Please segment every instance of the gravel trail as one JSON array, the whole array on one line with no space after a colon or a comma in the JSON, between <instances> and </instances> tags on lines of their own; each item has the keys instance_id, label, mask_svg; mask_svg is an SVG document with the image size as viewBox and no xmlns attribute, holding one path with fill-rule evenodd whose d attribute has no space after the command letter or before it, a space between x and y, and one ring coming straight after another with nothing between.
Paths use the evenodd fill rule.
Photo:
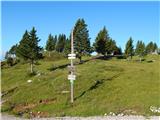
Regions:
<instances>
[{"instance_id":1,"label":"gravel trail","mask_svg":"<svg viewBox=\"0 0 160 120\"><path fill-rule=\"evenodd\" d=\"M160 116L153 116L149 117L139 116L103 116L105 117L99 116L95 116L93 117L63 117L47 118L37 118L31 119L30 120L156 120L160 120ZM13 115L2 114L1 116L1 120L28 120L29 119L19 118L12 116Z\"/></svg>"}]
</instances>

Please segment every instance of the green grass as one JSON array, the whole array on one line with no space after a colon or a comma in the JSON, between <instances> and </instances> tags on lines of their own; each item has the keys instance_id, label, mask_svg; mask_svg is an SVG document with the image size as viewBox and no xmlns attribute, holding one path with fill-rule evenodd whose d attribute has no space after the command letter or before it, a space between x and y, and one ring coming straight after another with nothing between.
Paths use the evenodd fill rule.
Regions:
<instances>
[{"instance_id":1,"label":"green grass","mask_svg":"<svg viewBox=\"0 0 160 120\"><path fill-rule=\"evenodd\" d=\"M2 105L2 111L4 111L16 114L19 112L17 109L10 109L11 105L18 106L23 105L27 103L29 104L33 103L38 105L34 107L29 109L28 111L37 112L39 111L47 113L47 115L52 116L88 116L103 115L110 112L118 113L123 112L130 110L135 111L135 113L130 113L126 112L126 114L149 115L160 115L160 114L151 112L149 108L152 106L160 107L160 60L159 56L155 55L145 56L145 61L140 63L137 57L134 57L132 61L127 61L124 59L118 59L114 58L109 60L94 59L79 65L76 65L76 72L77 78L74 84L74 96L76 99L73 105L70 102L70 93L62 94L61 91L70 91L70 83L67 79L68 72L67 67L61 68L54 70L50 70L51 68L67 64L70 62L66 59L62 59L54 61L43 60L39 61L39 65L34 66L36 70L42 74L39 76L35 76L29 77L27 71L29 72L29 64L18 64L10 68L2 69L2 78L1 82L2 92L9 90L15 87L18 88L1 98L8 101ZM42 104L36 104L40 101L45 99L55 99L50 103ZM33 82L31 83L26 83L30 78ZM147 62L154 59L154 62ZM85 57L85 59L90 59L89 57ZM96 85L98 80L100 84ZM24 113L28 115L28 112Z\"/></svg>"}]
</instances>

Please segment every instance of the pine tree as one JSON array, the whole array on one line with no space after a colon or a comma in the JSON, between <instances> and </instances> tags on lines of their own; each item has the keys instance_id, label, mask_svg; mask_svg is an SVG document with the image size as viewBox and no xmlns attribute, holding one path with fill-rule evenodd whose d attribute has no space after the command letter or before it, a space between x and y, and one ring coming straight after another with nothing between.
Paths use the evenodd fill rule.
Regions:
<instances>
[{"instance_id":1,"label":"pine tree","mask_svg":"<svg viewBox=\"0 0 160 120\"><path fill-rule=\"evenodd\" d=\"M113 54L114 56L114 52L118 51L117 50L117 48L115 40L112 40L111 37L108 41L107 39L106 46L107 54Z\"/></svg>"},{"instance_id":2,"label":"pine tree","mask_svg":"<svg viewBox=\"0 0 160 120\"><path fill-rule=\"evenodd\" d=\"M109 47L107 43L110 38L109 37L108 32L105 27L101 30L100 31L97 36L95 40L95 41L94 45L95 49L96 52L105 56Z\"/></svg>"},{"instance_id":3,"label":"pine tree","mask_svg":"<svg viewBox=\"0 0 160 120\"><path fill-rule=\"evenodd\" d=\"M150 41L146 47L146 51L145 49L146 53L146 54L150 54L154 52L154 44L151 40L151 43Z\"/></svg>"},{"instance_id":4,"label":"pine tree","mask_svg":"<svg viewBox=\"0 0 160 120\"><path fill-rule=\"evenodd\" d=\"M48 39L46 45L46 49L49 53L49 58L50 56L50 52L54 50L55 50L55 43L56 45L54 38L51 34L49 34Z\"/></svg>"},{"instance_id":5,"label":"pine tree","mask_svg":"<svg viewBox=\"0 0 160 120\"><path fill-rule=\"evenodd\" d=\"M10 57L10 53L7 51L5 54L5 59L7 60L8 57Z\"/></svg>"},{"instance_id":6,"label":"pine tree","mask_svg":"<svg viewBox=\"0 0 160 120\"><path fill-rule=\"evenodd\" d=\"M14 45L10 48L9 52L14 58L16 54L17 45L18 44Z\"/></svg>"},{"instance_id":7,"label":"pine tree","mask_svg":"<svg viewBox=\"0 0 160 120\"><path fill-rule=\"evenodd\" d=\"M37 37L35 28L33 27L31 31L28 33L27 29L23 36L17 48L16 52L19 57L25 60L29 61L29 62L31 66L30 69L31 67L31 73L33 73L33 65L36 60L38 60L41 56L41 52L42 48L38 46L38 42L41 40Z\"/></svg>"},{"instance_id":8,"label":"pine tree","mask_svg":"<svg viewBox=\"0 0 160 120\"><path fill-rule=\"evenodd\" d=\"M87 28L87 24L85 23L84 19L78 19L75 25L73 33L74 45L75 51L77 54L77 56L80 60L81 63L81 57L86 54L90 54L91 50L90 49L90 43L89 32Z\"/></svg>"},{"instance_id":9,"label":"pine tree","mask_svg":"<svg viewBox=\"0 0 160 120\"><path fill-rule=\"evenodd\" d=\"M140 63L142 58L145 54L145 45L142 41L138 41L136 46L136 50L135 51L136 55L138 55L140 59Z\"/></svg>"},{"instance_id":10,"label":"pine tree","mask_svg":"<svg viewBox=\"0 0 160 120\"><path fill-rule=\"evenodd\" d=\"M64 49L66 38L65 34L61 34L58 36L58 40L56 46L56 51L60 53L61 53L65 50Z\"/></svg>"},{"instance_id":11,"label":"pine tree","mask_svg":"<svg viewBox=\"0 0 160 120\"><path fill-rule=\"evenodd\" d=\"M122 51L121 47L116 47L115 52L114 50L114 55L122 55Z\"/></svg>"},{"instance_id":12,"label":"pine tree","mask_svg":"<svg viewBox=\"0 0 160 120\"><path fill-rule=\"evenodd\" d=\"M158 47L156 43L154 43L153 46L153 52L157 52L158 51Z\"/></svg>"},{"instance_id":13,"label":"pine tree","mask_svg":"<svg viewBox=\"0 0 160 120\"><path fill-rule=\"evenodd\" d=\"M125 49L125 54L128 59L129 55L131 58L131 60L134 52L133 45L133 41L131 37L130 37L126 44Z\"/></svg>"},{"instance_id":14,"label":"pine tree","mask_svg":"<svg viewBox=\"0 0 160 120\"><path fill-rule=\"evenodd\" d=\"M64 52L66 56L71 53L71 41L70 36L68 39L67 37L64 48Z\"/></svg>"}]
</instances>

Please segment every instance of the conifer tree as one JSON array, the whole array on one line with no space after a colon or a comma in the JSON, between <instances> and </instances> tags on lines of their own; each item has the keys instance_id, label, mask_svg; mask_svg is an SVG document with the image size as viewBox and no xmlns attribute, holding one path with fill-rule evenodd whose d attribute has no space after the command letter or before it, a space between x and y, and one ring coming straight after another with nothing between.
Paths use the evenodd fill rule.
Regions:
<instances>
[{"instance_id":1,"label":"conifer tree","mask_svg":"<svg viewBox=\"0 0 160 120\"><path fill-rule=\"evenodd\" d=\"M114 40L110 38L111 39L107 40L106 45L107 54L113 54L114 56L114 52L116 52L118 50L116 44L115 40Z\"/></svg>"},{"instance_id":2,"label":"conifer tree","mask_svg":"<svg viewBox=\"0 0 160 120\"><path fill-rule=\"evenodd\" d=\"M66 43L66 38L65 34L61 34L58 36L58 40L56 46L56 51L60 53L62 53L64 51L65 41Z\"/></svg>"},{"instance_id":3,"label":"conifer tree","mask_svg":"<svg viewBox=\"0 0 160 120\"><path fill-rule=\"evenodd\" d=\"M109 37L108 32L105 27L101 30L100 31L97 36L95 40L95 41L94 45L95 49L96 52L105 56L107 52L107 50L109 46L107 46L107 43L110 38Z\"/></svg>"},{"instance_id":4,"label":"conifer tree","mask_svg":"<svg viewBox=\"0 0 160 120\"><path fill-rule=\"evenodd\" d=\"M16 54L17 45L18 44L14 45L10 48L9 52L14 58Z\"/></svg>"},{"instance_id":5,"label":"conifer tree","mask_svg":"<svg viewBox=\"0 0 160 120\"><path fill-rule=\"evenodd\" d=\"M29 32L26 30L20 42L19 43L18 48L17 46L16 54L21 58L28 61L30 64L30 68L32 74L33 72L33 65L37 59L38 60L41 56L41 51L42 49L39 45L38 47L38 42L41 40L37 37L35 28L33 27L31 31Z\"/></svg>"},{"instance_id":6,"label":"conifer tree","mask_svg":"<svg viewBox=\"0 0 160 120\"><path fill-rule=\"evenodd\" d=\"M7 60L8 57L10 57L10 53L7 51L5 54L5 59Z\"/></svg>"},{"instance_id":7,"label":"conifer tree","mask_svg":"<svg viewBox=\"0 0 160 120\"><path fill-rule=\"evenodd\" d=\"M50 56L50 52L54 50L55 50L55 43L56 45L54 38L51 34L49 34L48 39L46 45L46 49L49 53L49 58Z\"/></svg>"},{"instance_id":8,"label":"conifer tree","mask_svg":"<svg viewBox=\"0 0 160 120\"><path fill-rule=\"evenodd\" d=\"M131 37L130 37L126 44L125 49L125 54L128 59L129 55L131 58L131 60L134 52L133 45L133 41Z\"/></svg>"},{"instance_id":9,"label":"conifer tree","mask_svg":"<svg viewBox=\"0 0 160 120\"><path fill-rule=\"evenodd\" d=\"M140 63L142 60L142 58L145 54L145 45L142 41L138 41L136 47L135 51L136 55L138 55L140 59Z\"/></svg>"},{"instance_id":10,"label":"conifer tree","mask_svg":"<svg viewBox=\"0 0 160 120\"><path fill-rule=\"evenodd\" d=\"M90 51L91 46L90 48L90 43L89 32L87 28L87 24L85 23L84 19L78 19L74 27L73 35L74 43L74 47L77 54L77 56L80 60L81 63L81 57L86 54L90 54L91 50Z\"/></svg>"},{"instance_id":11,"label":"conifer tree","mask_svg":"<svg viewBox=\"0 0 160 120\"><path fill-rule=\"evenodd\" d=\"M68 39L67 37L64 48L64 52L66 56L71 53L71 41L70 36Z\"/></svg>"}]
</instances>

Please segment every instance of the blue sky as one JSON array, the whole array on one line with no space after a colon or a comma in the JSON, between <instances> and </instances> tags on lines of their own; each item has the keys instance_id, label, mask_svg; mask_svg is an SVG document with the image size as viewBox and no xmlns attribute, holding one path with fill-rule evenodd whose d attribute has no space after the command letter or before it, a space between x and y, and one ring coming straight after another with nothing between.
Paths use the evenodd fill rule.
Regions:
<instances>
[{"instance_id":1,"label":"blue sky","mask_svg":"<svg viewBox=\"0 0 160 120\"><path fill-rule=\"evenodd\" d=\"M34 25L37 30L37 36L41 39L40 44L41 46L45 46L46 41L49 33L51 33L54 35L62 33L66 34L68 36L75 23L78 18L83 18L88 26L90 38L91 38L91 43L93 43L98 32L105 25L109 33L110 37L116 40L118 46L120 46L123 50L126 42L131 35L134 41L134 44L136 44L137 40L143 40L146 44L150 41L153 41L159 44L159 18L160 14L159 9L159 2L116 2L117 1L111 2L108 1L104 2L78 2L74 1L70 2L56 2L52 1L44 2L35 2L31 1L25 2L4 2L3 0L2 5L1 17L2 23L2 53L3 53L10 49L11 46L17 43L21 40L22 36L26 29L30 31Z\"/></svg>"}]
</instances>

